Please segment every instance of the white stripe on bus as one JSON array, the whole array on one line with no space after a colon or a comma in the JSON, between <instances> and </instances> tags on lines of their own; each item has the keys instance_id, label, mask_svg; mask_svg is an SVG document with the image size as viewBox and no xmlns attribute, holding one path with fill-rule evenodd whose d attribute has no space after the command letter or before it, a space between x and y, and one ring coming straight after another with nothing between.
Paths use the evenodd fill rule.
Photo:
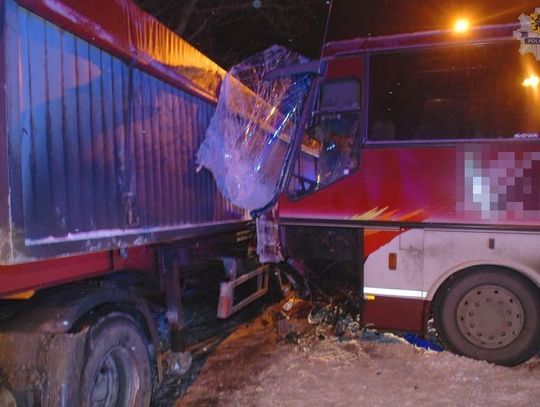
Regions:
<instances>
[{"instance_id":1,"label":"white stripe on bus","mask_svg":"<svg viewBox=\"0 0 540 407\"><path fill-rule=\"evenodd\" d=\"M378 295L385 296L401 297L410 298L426 298L427 292L423 291L402 289L374 288L376 287L364 287L364 294Z\"/></svg>"}]
</instances>

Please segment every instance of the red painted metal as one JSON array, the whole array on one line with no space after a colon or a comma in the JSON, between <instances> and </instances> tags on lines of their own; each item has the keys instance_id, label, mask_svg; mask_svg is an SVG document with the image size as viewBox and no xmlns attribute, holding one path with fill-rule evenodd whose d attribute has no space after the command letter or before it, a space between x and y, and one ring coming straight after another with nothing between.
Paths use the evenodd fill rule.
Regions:
<instances>
[{"instance_id":1,"label":"red painted metal","mask_svg":"<svg viewBox=\"0 0 540 407\"><path fill-rule=\"evenodd\" d=\"M421 300L386 297L377 297L376 301L364 301L363 316L364 321L378 328L385 329L398 329L406 331L419 332L423 332L423 323L424 309L429 307L429 302Z\"/></svg>"},{"instance_id":2,"label":"red painted metal","mask_svg":"<svg viewBox=\"0 0 540 407\"><path fill-rule=\"evenodd\" d=\"M455 185L456 173L456 156L454 147L433 147L429 148L401 147L399 148L366 148L361 153L359 168L352 174L317 192L298 201L293 201L283 196L279 203L279 217L351 220L422 221L427 219L441 221L456 220L455 204L456 198L455 188L441 188L441 185ZM431 168L427 173L426 168Z\"/></svg>"},{"instance_id":3,"label":"red painted metal","mask_svg":"<svg viewBox=\"0 0 540 407\"><path fill-rule=\"evenodd\" d=\"M531 225L540 226L540 217L532 216L540 210L540 205L536 200L539 193L536 189L540 182L540 167L535 160L529 163L531 154L540 154L540 142L531 140L514 140L510 141L466 143L450 143L442 146L417 145L398 145L394 147L368 148L362 149L359 168L352 174L314 194L297 201L292 201L283 196L279 203L280 217L351 220L364 220L406 222L423 222L509 226ZM523 202L524 211L516 212L506 208L501 201L500 208L482 212L463 189L466 182L464 171L465 165L474 165L485 172L495 162L502 168L512 160L527 162L529 167L519 175L511 175L518 185L531 185L531 192L525 193L516 189L512 198ZM475 153L475 159L466 158ZM505 154L510 156L506 162ZM498 179L491 179L495 184Z\"/></svg>"},{"instance_id":4,"label":"red painted metal","mask_svg":"<svg viewBox=\"0 0 540 407\"><path fill-rule=\"evenodd\" d=\"M361 78L363 73L363 62L362 58L356 56L352 57L349 57L338 60L329 60L325 74L325 79L332 79L352 77L356 77Z\"/></svg>"},{"instance_id":5,"label":"red painted metal","mask_svg":"<svg viewBox=\"0 0 540 407\"><path fill-rule=\"evenodd\" d=\"M60 258L0 267L0 297L31 289L39 289L101 275L115 271L128 270L139 270L149 272L155 272L157 268L154 250L147 247L130 248L125 257L121 255L120 251L116 250Z\"/></svg>"},{"instance_id":6,"label":"red painted metal","mask_svg":"<svg viewBox=\"0 0 540 407\"><path fill-rule=\"evenodd\" d=\"M330 57L351 54L366 53L376 51L385 51L397 49L401 49L443 45L448 46L473 42L489 42L498 41L511 38L513 31L519 28L519 23L511 23L509 24L473 27L466 33L457 33L452 30L441 30L373 37L357 38L349 40L332 42L325 45L323 52L323 57Z\"/></svg>"},{"instance_id":7,"label":"red painted metal","mask_svg":"<svg viewBox=\"0 0 540 407\"><path fill-rule=\"evenodd\" d=\"M90 40L94 44L107 51L128 60L132 58L134 51L132 45L130 29L131 24L137 24L136 20L131 22L130 14L131 2L123 0L110 0L106 2L96 1L64 0L18 0L19 4L42 17L84 39Z\"/></svg>"},{"instance_id":8,"label":"red painted metal","mask_svg":"<svg viewBox=\"0 0 540 407\"><path fill-rule=\"evenodd\" d=\"M110 252L112 259L112 266L113 270L122 270L126 269L135 270L140 270L152 272L157 272L157 261L155 251L154 249L148 246L140 246L138 247L133 247L125 251L124 254L119 250L115 250Z\"/></svg>"},{"instance_id":9,"label":"red painted metal","mask_svg":"<svg viewBox=\"0 0 540 407\"><path fill-rule=\"evenodd\" d=\"M74 256L9 266L0 266L0 278L2 282L1 291L3 295L10 294L19 291L50 286L106 273L112 271L112 264L110 252L102 252L88 255Z\"/></svg>"}]
</instances>

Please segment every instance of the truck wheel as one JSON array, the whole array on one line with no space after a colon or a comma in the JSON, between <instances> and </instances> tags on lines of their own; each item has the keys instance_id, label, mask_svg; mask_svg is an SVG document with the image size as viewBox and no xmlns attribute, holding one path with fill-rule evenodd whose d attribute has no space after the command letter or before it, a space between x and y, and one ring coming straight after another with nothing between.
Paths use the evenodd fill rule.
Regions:
<instances>
[{"instance_id":1,"label":"truck wheel","mask_svg":"<svg viewBox=\"0 0 540 407\"><path fill-rule=\"evenodd\" d=\"M94 324L91 328L87 337L85 361L83 367L81 386L81 405L89 407L132 407L147 407L150 403L152 390L151 369L151 364L145 337L134 320L128 315L120 313L111 313Z\"/></svg>"},{"instance_id":2,"label":"truck wheel","mask_svg":"<svg viewBox=\"0 0 540 407\"><path fill-rule=\"evenodd\" d=\"M434 310L434 321L438 336L445 348L455 353L477 359L483 359L493 363L510 366L523 362L538 352L540 340L540 302L539 289L524 277L514 272L495 267L485 267L457 277L444 287Z\"/></svg>"}]
</instances>

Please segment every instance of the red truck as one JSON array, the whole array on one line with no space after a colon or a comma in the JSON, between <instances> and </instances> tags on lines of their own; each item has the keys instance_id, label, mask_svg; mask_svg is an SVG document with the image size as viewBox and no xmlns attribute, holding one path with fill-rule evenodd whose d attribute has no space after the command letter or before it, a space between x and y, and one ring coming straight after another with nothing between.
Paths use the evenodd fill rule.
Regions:
<instances>
[{"instance_id":1,"label":"red truck","mask_svg":"<svg viewBox=\"0 0 540 407\"><path fill-rule=\"evenodd\" d=\"M162 376L161 351L155 324L150 311L148 296L165 293L173 354L184 353L180 279L181 271L217 258L226 260L230 291L222 308L223 317L265 292L262 268L237 278L252 234L249 214L220 196L209 172L196 170L195 155L215 109L217 91L225 71L128 0L95 1L59 0L6 0L0 2L1 39L0 44L0 155L0 362L2 397L13 397L20 406L78 406L103 405L148 406L154 385ZM241 304L231 304L233 287L250 278L258 278L259 290Z\"/></svg>"}]
</instances>

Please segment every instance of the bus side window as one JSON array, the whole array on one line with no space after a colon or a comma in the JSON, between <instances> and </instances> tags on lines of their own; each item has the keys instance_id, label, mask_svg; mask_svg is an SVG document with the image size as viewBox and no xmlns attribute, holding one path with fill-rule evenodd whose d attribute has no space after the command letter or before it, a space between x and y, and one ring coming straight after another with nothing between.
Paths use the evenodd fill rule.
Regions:
<instances>
[{"instance_id":1,"label":"bus side window","mask_svg":"<svg viewBox=\"0 0 540 407\"><path fill-rule=\"evenodd\" d=\"M370 141L457 140L497 138L512 138L520 134L530 134L538 136L540 132L539 100L534 89L523 86L523 82L531 73L540 71L540 65L531 54L522 55L518 52L519 44L514 40L492 44L478 44L435 47L420 50L410 49L370 55L370 82L368 136Z\"/></svg>"}]
</instances>

